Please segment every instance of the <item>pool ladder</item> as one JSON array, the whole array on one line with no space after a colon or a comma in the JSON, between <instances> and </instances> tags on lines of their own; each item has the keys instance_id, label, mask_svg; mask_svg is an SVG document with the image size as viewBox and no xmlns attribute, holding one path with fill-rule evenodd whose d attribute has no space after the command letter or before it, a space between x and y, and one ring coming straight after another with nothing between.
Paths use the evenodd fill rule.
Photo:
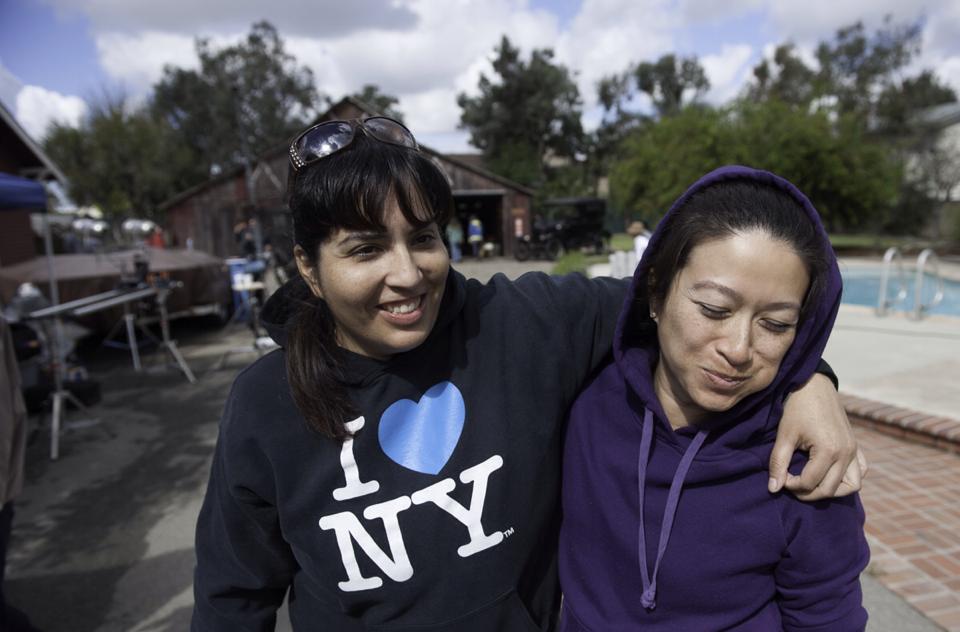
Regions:
<instances>
[{"instance_id":1,"label":"pool ladder","mask_svg":"<svg viewBox=\"0 0 960 632\"><path fill-rule=\"evenodd\" d=\"M915 280L913 318L920 321L924 313L934 308L942 302L944 295L944 283L939 266L939 259L934 251L928 248L923 250L917 258ZM876 312L878 316L884 316L893 305L905 301L907 294L907 284L902 255L898 247L890 247L884 254L879 293ZM922 303L922 293L925 277L924 273L929 263L932 267L932 273L935 278L937 285L934 295L929 303ZM893 298L888 298L888 289L890 281L891 269L896 264L898 286L896 294Z\"/></svg>"}]
</instances>

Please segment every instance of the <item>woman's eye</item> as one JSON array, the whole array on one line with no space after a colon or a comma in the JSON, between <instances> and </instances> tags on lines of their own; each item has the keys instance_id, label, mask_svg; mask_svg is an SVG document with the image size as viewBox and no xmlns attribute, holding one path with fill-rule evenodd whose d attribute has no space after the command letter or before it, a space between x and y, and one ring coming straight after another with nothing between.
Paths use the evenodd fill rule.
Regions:
<instances>
[{"instance_id":1,"label":"woman's eye","mask_svg":"<svg viewBox=\"0 0 960 632\"><path fill-rule=\"evenodd\" d=\"M431 245L438 239L436 235L431 232L423 233L416 237L415 242L418 245Z\"/></svg>"},{"instance_id":2,"label":"woman's eye","mask_svg":"<svg viewBox=\"0 0 960 632\"><path fill-rule=\"evenodd\" d=\"M712 307L706 304L698 303L698 305L702 313L709 318L714 319L722 319L728 315L728 310L720 308Z\"/></svg>"},{"instance_id":3,"label":"woman's eye","mask_svg":"<svg viewBox=\"0 0 960 632\"><path fill-rule=\"evenodd\" d=\"M787 323L765 319L766 320L761 321L763 326L767 329L775 333L784 333L793 328L795 325Z\"/></svg>"},{"instance_id":4,"label":"woman's eye","mask_svg":"<svg viewBox=\"0 0 960 632\"><path fill-rule=\"evenodd\" d=\"M374 245L362 245L351 251L351 256L361 259L366 259L371 258L379 252L379 248Z\"/></svg>"}]
</instances>

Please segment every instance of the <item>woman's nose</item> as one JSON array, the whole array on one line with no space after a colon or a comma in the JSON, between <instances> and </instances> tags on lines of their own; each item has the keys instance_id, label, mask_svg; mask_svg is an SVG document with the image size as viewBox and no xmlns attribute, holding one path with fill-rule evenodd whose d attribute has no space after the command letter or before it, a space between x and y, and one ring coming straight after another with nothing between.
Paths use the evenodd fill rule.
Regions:
<instances>
[{"instance_id":1,"label":"woman's nose","mask_svg":"<svg viewBox=\"0 0 960 632\"><path fill-rule=\"evenodd\" d=\"M747 318L731 318L726 329L717 349L732 366L739 367L749 364L752 359L752 322Z\"/></svg>"},{"instance_id":2,"label":"woman's nose","mask_svg":"<svg viewBox=\"0 0 960 632\"><path fill-rule=\"evenodd\" d=\"M393 255L388 263L390 267L387 274L386 284L397 287L410 287L419 283L423 275L414 255L408 248L401 247L395 249Z\"/></svg>"}]
</instances>

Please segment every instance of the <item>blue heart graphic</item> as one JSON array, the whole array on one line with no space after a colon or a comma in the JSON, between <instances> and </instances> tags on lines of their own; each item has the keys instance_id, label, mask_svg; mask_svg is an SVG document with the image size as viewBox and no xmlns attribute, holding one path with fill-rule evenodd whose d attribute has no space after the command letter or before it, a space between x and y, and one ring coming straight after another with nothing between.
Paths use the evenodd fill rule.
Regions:
<instances>
[{"instance_id":1,"label":"blue heart graphic","mask_svg":"<svg viewBox=\"0 0 960 632\"><path fill-rule=\"evenodd\" d=\"M457 387L448 380L429 387L418 403L408 399L397 400L385 410L380 420L378 437L382 448L387 456L399 465L421 473L438 474L450 458L459 440L464 425L465 407L462 395Z\"/></svg>"}]
</instances>

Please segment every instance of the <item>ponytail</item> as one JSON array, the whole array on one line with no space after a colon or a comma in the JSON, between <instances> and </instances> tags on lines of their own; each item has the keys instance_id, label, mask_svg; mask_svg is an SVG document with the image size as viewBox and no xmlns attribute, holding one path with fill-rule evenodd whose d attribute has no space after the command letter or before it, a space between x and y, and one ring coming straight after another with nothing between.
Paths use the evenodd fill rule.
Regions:
<instances>
[{"instance_id":1,"label":"ponytail","mask_svg":"<svg viewBox=\"0 0 960 632\"><path fill-rule=\"evenodd\" d=\"M286 347L286 360L287 376L294 402L310 428L328 438L342 441L350 436L345 423L356 416L356 410L349 399L343 381L343 352L337 344L333 316L325 303L316 296L302 303L289 332Z\"/></svg>"}]
</instances>

